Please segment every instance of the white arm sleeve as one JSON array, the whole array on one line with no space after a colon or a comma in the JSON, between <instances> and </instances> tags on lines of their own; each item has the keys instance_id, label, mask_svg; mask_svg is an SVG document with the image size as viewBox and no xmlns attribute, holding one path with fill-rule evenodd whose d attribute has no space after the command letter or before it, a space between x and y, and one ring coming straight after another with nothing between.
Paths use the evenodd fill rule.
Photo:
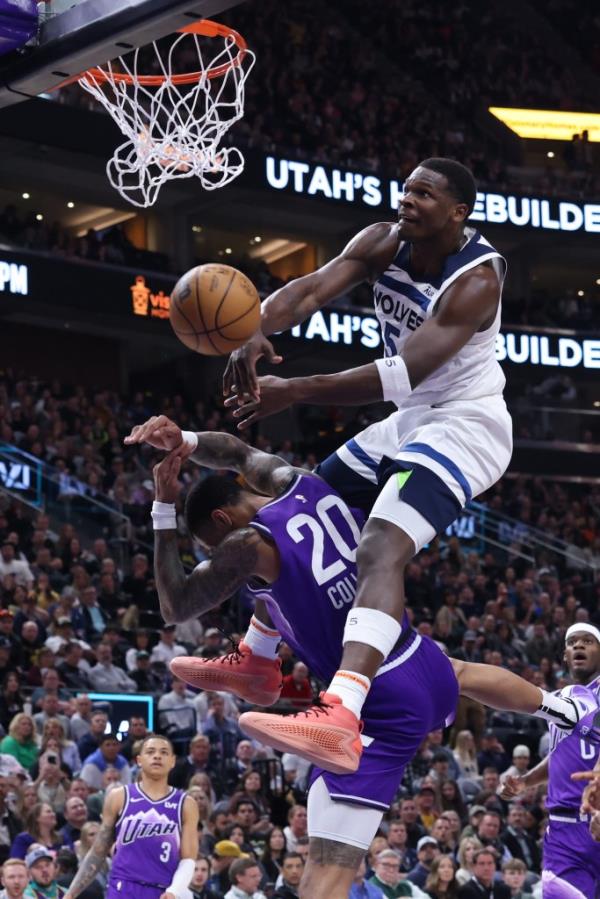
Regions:
<instances>
[{"instance_id":1,"label":"white arm sleeve","mask_svg":"<svg viewBox=\"0 0 600 899\"><path fill-rule=\"evenodd\" d=\"M192 899L192 894L189 885L194 874L195 866L195 860L188 858L180 861L174 875L171 883L165 892L170 892L179 899Z\"/></svg>"}]
</instances>

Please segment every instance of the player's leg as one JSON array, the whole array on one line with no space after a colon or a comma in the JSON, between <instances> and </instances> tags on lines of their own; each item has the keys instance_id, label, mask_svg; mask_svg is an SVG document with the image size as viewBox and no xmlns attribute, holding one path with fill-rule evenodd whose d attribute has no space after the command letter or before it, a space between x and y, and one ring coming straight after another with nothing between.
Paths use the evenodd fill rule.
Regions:
<instances>
[{"instance_id":1,"label":"player's leg","mask_svg":"<svg viewBox=\"0 0 600 899\"><path fill-rule=\"evenodd\" d=\"M347 899L357 869L381 823L384 810L332 800L322 777L319 777L310 788L308 799L308 829L310 840L309 854L300 889L300 899Z\"/></svg>"},{"instance_id":2,"label":"player's leg","mask_svg":"<svg viewBox=\"0 0 600 899\"><path fill-rule=\"evenodd\" d=\"M598 884L598 866L595 862L598 855L598 845L589 834L589 826L587 822L554 820L551 814L543 844L543 863L542 878L544 899L589 899L595 897Z\"/></svg>"}]
</instances>

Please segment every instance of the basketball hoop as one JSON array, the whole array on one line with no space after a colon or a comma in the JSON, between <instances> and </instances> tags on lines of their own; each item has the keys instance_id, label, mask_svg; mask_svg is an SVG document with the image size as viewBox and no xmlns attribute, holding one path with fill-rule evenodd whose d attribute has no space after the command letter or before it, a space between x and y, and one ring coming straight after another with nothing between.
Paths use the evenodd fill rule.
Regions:
<instances>
[{"instance_id":1,"label":"basketball hoop","mask_svg":"<svg viewBox=\"0 0 600 899\"><path fill-rule=\"evenodd\" d=\"M157 42L87 71L79 77L79 84L105 107L127 139L116 150L106 167L110 183L129 202L142 208L153 205L163 184L174 179L197 177L205 190L212 190L225 186L243 171L244 155L235 147L221 147L220 142L231 126L243 116L245 82L256 58L241 35L225 25L208 20L200 20L185 27L174 35L168 48ZM223 46L209 54L202 38L223 39ZM174 71L177 60L192 61L193 70L183 74ZM157 68L157 74L141 74L149 68Z\"/></svg>"}]
</instances>

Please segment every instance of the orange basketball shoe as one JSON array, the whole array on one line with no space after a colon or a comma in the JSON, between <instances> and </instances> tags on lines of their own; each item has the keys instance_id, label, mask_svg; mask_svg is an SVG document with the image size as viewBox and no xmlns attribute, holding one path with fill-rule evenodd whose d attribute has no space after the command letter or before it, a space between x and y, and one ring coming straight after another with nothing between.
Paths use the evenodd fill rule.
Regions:
<instances>
[{"instance_id":1,"label":"orange basketball shoe","mask_svg":"<svg viewBox=\"0 0 600 899\"><path fill-rule=\"evenodd\" d=\"M228 691L249 702L261 706L270 706L279 699L282 686L281 659L269 659L256 655L242 640L232 651L223 656L212 659L205 659L197 657L176 657L169 663L172 673L192 686L211 691Z\"/></svg>"},{"instance_id":2,"label":"orange basketball shoe","mask_svg":"<svg viewBox=\"0 0 600 899\"><path fill-rule=\"evenodd\" d=\"M354 773L358 768L362 752L361 734L362 724L351 711L343 706L340 698L333 694L321 693L319 702L305 711L286 716L267 713L247 712L240 716L239 725L247 735L281 751L294 753L328 771L338 774Z\"/></svg>"}]
</instances>

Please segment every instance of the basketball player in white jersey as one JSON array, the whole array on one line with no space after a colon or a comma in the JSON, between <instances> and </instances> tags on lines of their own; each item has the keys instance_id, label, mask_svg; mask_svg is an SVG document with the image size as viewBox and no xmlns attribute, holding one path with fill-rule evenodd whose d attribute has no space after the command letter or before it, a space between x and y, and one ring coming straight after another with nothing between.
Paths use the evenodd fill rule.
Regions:
<instances>
[{"instance_id":1,"label":"basketball player in white jersey","mask_svg":"<svg viewBox=\"0 0 600 899\"><path fill-rule=\"evenodd\" d=\"M289 283L263 302L260 331L229 359L223 386L242 428L295 403L360 405L385 400L395 403L398 411L367 428L321 464L318 471L352 506L374 502L357 551L358 581L356 600L347 617L342 662L326 692L328 709L317 707L287 718L261 713L248 712L239 722L248 734L301 755L304 749L327 771L332 742L347 749L349 772L357 769L361 751L359 718L373 677L401 636L404 567L416 553L454 520L468 501L492 486L505 471L512 453L512 425L502 394L505 378L495 358L495 339L500 327L501 292L507 264L497 251L475 230L465 225L476 200L476 186L470 170L452 159L426 159L408 176L400 202L398 221L373 224L354 237L340 255L314 273ZM376 314L381 325L385 356L371 364L337 374L284 380L270 376L256 380L255 364L262 355L272 362L280 361L266 335L289 329L364 280L373 283Z\"/></svg>"},{"instance_id":2,"label":"basketball player in white jersey","mask_svg":"<svg viewBox=\"0 0 600 899\"><path fill-rule=\"evenodd\" d=\"M184 792L168 786L168 775L176 763L172 743L161 735L149 734L142 742L137 760L141 773L138 783L113 788L105 799L100 830L68 890L64 899L76 899L102 869L113 842L115 846L106 899L191 899L190 885L198 852L198 808L194 800Z\"/></svg>"}]
</instances>

